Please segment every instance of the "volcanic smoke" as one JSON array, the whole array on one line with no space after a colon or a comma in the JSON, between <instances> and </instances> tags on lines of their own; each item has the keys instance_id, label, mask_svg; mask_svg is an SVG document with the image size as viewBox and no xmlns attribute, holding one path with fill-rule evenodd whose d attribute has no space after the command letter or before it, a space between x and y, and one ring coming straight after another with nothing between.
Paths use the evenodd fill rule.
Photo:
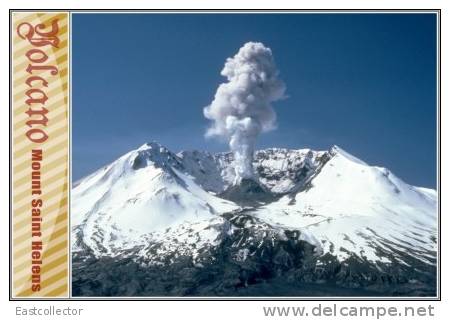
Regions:
<instances>
[{"instance_id":1,"label":"volcanic smoke","mask_svg":"<svg viewBox=\"0 0 450 320\"><path fill-rule=\"evenodd\" d=\"M260 133L276 129L276 115L271 103L283 98L286 88L284 83L279 78L279 72L275 64L271 49L258 42L248 42L242 46L233 58L228 58L221 73L228 81L219 85L212 103L203 109L206 118L213 121L206 133L206 137L224 137L229 143L230 148L234 155L234 167L236 175L235 184L239 184L241 180L247 178L251 179L255 175L252 164L253 156L256 140Z\"/></svg>"}]
</instances>

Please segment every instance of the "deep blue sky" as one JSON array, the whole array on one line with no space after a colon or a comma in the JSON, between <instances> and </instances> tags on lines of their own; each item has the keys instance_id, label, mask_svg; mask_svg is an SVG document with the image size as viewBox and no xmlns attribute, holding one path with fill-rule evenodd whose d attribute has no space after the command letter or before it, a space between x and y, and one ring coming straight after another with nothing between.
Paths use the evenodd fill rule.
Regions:
<instances>
[{"instance_id":1,"label":"deep blue sky","mask_svg":"<svg viewBox=\"0 0 450 320\"><path fill-rule=\"evenodd\" d=\"M174 151L193 149L216 151L228 150L227 145L214 140L205 140L204 135L208 123L201 110L212 101L217 86L225 80L220 75L225 59L233 55L246 41L260 41L271 48L282 77L287 85L288 99L275 103L278 120L278 130L259 136L258 148L275 147L326 149L335 144L371 164L387 167L408 183L435 188L436 181L436 16L431 14L214 14L74 14L72 43L73 133L73 177L74 181L146 142L156 140Z\"/></svg>"}]
</instances>

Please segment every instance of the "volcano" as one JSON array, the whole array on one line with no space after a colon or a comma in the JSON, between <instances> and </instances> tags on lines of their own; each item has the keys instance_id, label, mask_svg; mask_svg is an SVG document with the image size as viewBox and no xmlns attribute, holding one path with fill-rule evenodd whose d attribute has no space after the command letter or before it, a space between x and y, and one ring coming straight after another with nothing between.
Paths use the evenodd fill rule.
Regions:
<instances>
[{"instance_id":1,"label":"volcano","mask_svg":"<svg viewBox=\"0 0 450 320\"><path fill-rule=\"evenodd\" d=\"M196 151L173 152L154 141L130 152L74 184L71 192L72 258L73 296L314 296L436 296L437 271L437 194L436 190L409 185L386 168L370 165L336 146L324 151L305 149L293 150L274 148L256 151L252 164L258 178L244 179L236 185L233 154Z\"/></svg>"}]
</instances>

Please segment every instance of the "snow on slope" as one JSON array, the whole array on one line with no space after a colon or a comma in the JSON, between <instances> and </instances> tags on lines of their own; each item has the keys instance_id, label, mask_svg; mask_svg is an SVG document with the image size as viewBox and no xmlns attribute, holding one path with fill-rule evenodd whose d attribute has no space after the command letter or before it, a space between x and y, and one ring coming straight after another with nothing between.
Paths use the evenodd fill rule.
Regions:
<instances>
[{"instance_id":1,"label":"snow on slope","mask_svg":"<svg viewBox=\"0 0 450 320\"><path fill-rule=\"evenodd\" d=\"M364 259L375 261L391 262L395 259L406 264L395 251L406 252L427 263L433 261L436 250L436 210L437 202L435 190L409 186L385 168L369 166L336 146L331 151L332 157L304 190L294 195L288 195L275 202L258 209L255 215L273 224L308 229L322 244L323 252L335 255L342 261L352 253Z\"/></svg>"},{"instance_id":2,"label":"snow on slope","mask_svg":"<svg viewBox=\"0 0 450 320\"><path fill-rule=\"evenodd\" d=\"M437 200L436 191L408 185L384 168L370 166L339 148L334 146L330 151L272 149L260 150L255 153L254 166L262 184L274 193L282 196L279 200L251 210L247 208L245 212L276 228L300 230L304 240L317 247L318 251L324 254L329 253L343 261L353 255L371 261L409 264L402 254L406 253L426 263L433 263L436 251L436 214ZM229 232L226 219L220 214L240 211L238 205L216 196L227 188L234 179L232 164L233 158L231 153L212 154L196 151L174 154L157 143L150 143L126 154L114 162L75 184L72 193L72 218L74 251L88 247L97 255L114 255L136 246L141 246L143 255L152 255L145 247L151 241L160 245L156 255L171 251L195 255L191 248L215 245L223 234Z\"/></svg>"},{"instance_id":3,"label":"snow on slope","mask_svg":"<svg viewBox=\"0 0 450 320\"><path fill-rule=\"evenodd\" d=\"M207 192L197 185L192 177L178 170L179 164L176 156L160 145L153 143L144 145L138 149L127 153L111 164L99 170L76 184L72 192L72 222L75 238L73 243L77 244L81 238L85 245L94 250L96 254L105 253L112 254L117 250L131 247L143 242L142 236L154 232L159 232L171 227L188 222L197 222L214 218L221 213L234 210L239 207L226 200L218 198ZM76 244L74 250L80 249Z\"/></svg>"}]
</instances>

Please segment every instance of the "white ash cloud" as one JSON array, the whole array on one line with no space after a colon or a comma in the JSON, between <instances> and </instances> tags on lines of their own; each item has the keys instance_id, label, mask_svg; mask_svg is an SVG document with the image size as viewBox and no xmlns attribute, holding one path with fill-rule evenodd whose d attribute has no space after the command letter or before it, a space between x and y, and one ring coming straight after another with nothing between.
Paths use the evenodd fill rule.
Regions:
<instances>
[{"instance_id":1,"label":"white ash cloud","mask_svg":"<svg viewBox=\"0 0 450 320\"><path fill-rule=\"evenodd\" d=\"M252 163L254 149L256 140L260 133L276 129L276 115L271 103L284 97L285 85L279 78L279 72L275 64L271 49L258 42L247 42L233 58L228 58L221 73L229 81L219 85L214 98L210 105L204 108L204 114L206 118L213 121L211 126L206 133L207 137L219 136L227 139L231 150L234 154L235 160L234 165L236 173L236 183L245 178L252 178L254 174Z\"/></svg>"}]
</instances>

